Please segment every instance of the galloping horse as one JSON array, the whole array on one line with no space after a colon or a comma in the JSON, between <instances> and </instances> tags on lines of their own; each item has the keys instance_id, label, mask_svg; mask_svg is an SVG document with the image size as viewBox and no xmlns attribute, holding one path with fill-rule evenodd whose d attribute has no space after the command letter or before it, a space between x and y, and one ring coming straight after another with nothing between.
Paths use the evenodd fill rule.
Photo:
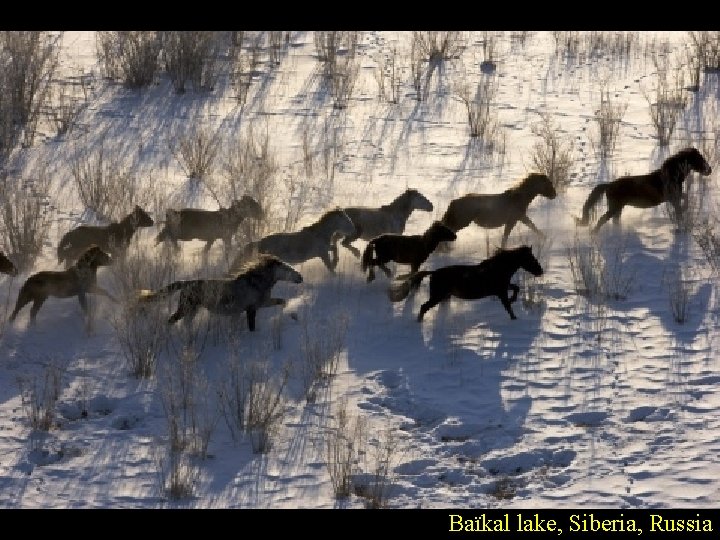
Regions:
<instances>
[{"instance_id":1,"label":"galloping horse","mask_svg":"<svg viewBox=\"0 0 720 540\"><path fill-rule=\"evenodd\" d=\"M554 199L557 193L551 181L545 174L537 173L531 173L518 184L498 194L468 194L451 201L441 221L445 225L456 232L466 227L472 222L483 228L490 228L505 227L500 247L504 248L510 233L518 221L522 222L540 236L544 235L527 216L527 208L537 195L541 195L549 199Z\"/></svg>"},{"instance_id":2,"label":"galloping horse","mask_svg":"<svg viewBox=\"0 0 720 540\"><path fill-rule=\"evenodd\" d=\"M76 296L85 315L88 329L90 328L90 323L86 295L90 293L102 295L115 302L115 298L109 293L97 285L96 278L97 269L101 266L106 266L112 263L111 257L97 246L91 246L78 260L76 264L63 271L42 271L32 275L27 279L20 289L14 309L10 317L10 321L14 321L20 310L29 302L33 302L30 312L30 323L34 324L37 313L47 298L51 296L61 298L66 298Z\"/></svg>"},{"instance_id":3,"label":"galloping horse","mask_svg":"<svg viewBox=\"0 0 720 540\"><path fill-rule=\"evenodd\" d=\"M404 281L391 287L388 293L390 300L396 302L405 299L411 291L417 289L421 282L426 276L430 276L429 288L430 298L421 306L417 321L422 321L424 315L429 309L453 296L458 298L472 300L494 295L498 297L512 319L516 319L511 304L516 301L519 290L517 285L510 283L512 277L520 267L537 277L543 274L543 269L528 245L511 249L500 249L496 254L476 265L455 265L444 267L431 271L421 271L412 275ZM508 297L508 289L513 291L512 297Z\"/></svg>"},{"instance_id":4,"label":"galloping horse","mask_svg":"<svg viewBox=\"0 0 720 540\"><path fill-rule=\"evenodd\" d=\"M456 240L456 234L440 222L435 221L422 235L403 235L387 233L374 238L368 244L362 255L361 264L363 272L369 271L367 281L371 282L375 279L374 266L379 266L385 273L389 278L392 272L384 265L390 261L411 265L410 274L416 273L441 241L452 241Z\"/></svg>"},{"instance_id":5,"label":"galloping horse","mask_svg":"<svg viewBox=\"0 0 720 540\"><path fill-rule=\"evenodd\" d=\"M419 210L431 212L434 205L416 189L408 189L389 203L378 208L362 207L348 207L344 209L354 225L354 232L345 235L341 243L357 257L361 256L360 250L350 244L355 240L360 239L368 241L381 234L386 233L403 234L408 218L414 210Z\"/></svg>"},{"instance_id":6,"label":"galloping horse","mask_svg":"<svg viewBox=\"0 0 720 540\"><path fill-rule=\"evenodd\" d=\"M675 215L680 216L683 212L681 201L684 181L691 171L698 172L704 176L711 174L712 168L697 149L688 147L667 158L659 168L643 175L625 176L609 182L597 185L591 192L583 207L582 219L576 218L576 224L585 226L589 224L591 210L599 201L604 193L607 199L608 209L599 219L593 230L594 233L611 218L617 224L624 206L630 206L638 208L650 208L667 201L674 207Z\"/></svg>"},{"instance_id":7,"label":"galloping horse","mask_svg":"<svg viewBox=\"0 0 720 540\"><path fill-rule=\"evenodd\" d=\"M57 251L58 263L65 262L66 268L70 265L91 246L95 245L111 255L116 255L126 248L138 228L143 227L150 227L154 225L154 221L141 207L136 205L135 209L118 222L114 222L104 226L81 225L65 233L58 244Z\"/></svg>"},{"instance_id":8,"label":"galloping horse","mask_svg":"<svg viewBox=\"0 0 720 540\"><path fill-rule=\"evenodd\" d=\"M284 261L291 264L301 263L316 257L321 258L326 267L333 273L338 261L337 246L332 242L337 234L344 235L352 233L355 229L353 223L348 216L342 209L337 208L326 212L319 218L317 222L295 232L274 233L254 242L247 244L235 258L230 266L231 272L236 270L249 258L258 253L272 254Z\"/></svg>"},{"instance_id":9,"label":"galloping horse","mask_svg":"<svg viewBox=\"0 0 720 540\"><path fill-rule=\"evenodd\" d=\"M249 263L233 277L222 279L200 279L176 281L156 291L141 290L138 302L147 302L166 297L177 291L181 291L176 311L170 317L167 323L171 324L186 317L193 318L202 306L212 313L222 315L237 316L246 311L248 329L254 331L257 310L262 307L285 304L286 300L271 297L271 288L279 281L287 281L301 284L303 280L300 273L273 255L260 255L257 259Z\"/></svg>"},{"instance_id":10,"label":"galloping horse","mask_svg":"<svg viewBox=\"0 0 720 540\"><path fill-rule=\"evenodd\" d=\"M178 240L187 241L197 239L205 241L204 250L206 254L217 239L222 239L226 250L230 245L232 236L245 218L262 219L264 214L258 201L245 194L239 199L234 200L229 208L221 208L217 210L208 210L187 208L179 210L170 209L166 210L166 220L163 228L156 237L156 243L170 240L175 249L179 249Z\"/></svg>"}]
</instances>

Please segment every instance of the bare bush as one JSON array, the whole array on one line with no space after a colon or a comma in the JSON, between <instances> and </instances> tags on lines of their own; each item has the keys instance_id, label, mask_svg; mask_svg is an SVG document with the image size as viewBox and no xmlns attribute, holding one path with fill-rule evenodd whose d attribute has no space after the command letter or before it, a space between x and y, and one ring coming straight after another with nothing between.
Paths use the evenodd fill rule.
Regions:
<instances>
[{"instance_id":1,"label":"bare bush","mask_svg":"<svg viewBox=\"0 0 720 540\"><path fill-rule=\"evenodd\" d=\"M126 88L139 88L151 85L155 80L159 67L159 58L161 47L161 42L158 32L152 31L97 31L96 36L96 50L99 63L105 76L109 78L121 81Z\"/></svg>"},{"instance_id":2,"label":"bare bush","mask_svg":"<svg viewBox=\"0 0 720 540\"><path fill-rule=\"evenodd\" d=\"M336 374L342 352L345 348L346 337L349 323L348 314L342 313L326 321L313 321L312 316L308 313L302 317L300 343L301 360L300 367L300 373L307 401L312 402L316 401L319 390L325 384Z\"/></svg>"},{"instance_id":3,"label":"bare bush","mask_svg":"<svg viewBox=\"0 0 720 540\"><path fill-rule=\"evenodd\" d=\"M342 55L349 58L354 58L356 54L359 35L358 31L315 31L313 37L318 60L323 64L324 71L327 75L333 73L339 56Z\"/></svg>"},{"instance_id":4,"label":"bare bush","mask_svg":"<svg viewBox=\"0 0 720 540\"><path fill-rule=\"evenodd\" d=\"M483 76L476 87L472 90L469 84L462 84L456 88L456 94L465 106L470 130L470 137L482 139L486 143L492 144L498 129L497 115L491 111L491 106L497 92L497 80L490 76Z\"/></svg>"},{"instance_id":5,"label":"bare bush","mask_svg":"<svg viewBox=\"0 0 720 540\"><path fill-rule=\"evenodd\" d=\"M202 459L206 458L210 439L219 418L218 410L211 398L208 382L198 361L199 354L189 346L176 355L170 355L164 369L158 372L161 400L167 423L169 444L171 452L187 452Z\"/></svg>"},{"instance_id":6,"label":"bare bush","mask_svg":"<svg viewBox=\"0 0 720 540\"><path fill-rule=\"evenodd\" d=\"M693 231L693 237L701 249L704 256L711 268L716 274L720 274L720 234L717 230L717 222L711 223L708 219L702 223L698 224Z\"/></svg>"},{"instance_id":7,"label":"bare bush","mask_svg":"<svg viewBox=\"0 0 720 540\"><path fill-rule=\"evenodd\" d=\"M591 137L591 142L597 155L603 159L610 157L614 152L619 137L620 125L622 119L628 106L628 103L617 103L610 99L610 93L604 89L601 93L600 107L595 112L594 117L597 127L597 132L594 137Z\"/></svg>"},{"instance_id":8,"label":"bare bush","mask_svg":"<svg viewBox=\"0 0 720 540\"><path fill-rule=\"evenodd\" d=\"M336 499L347 498L353 493L353 476L358 471L360 455L365 451L365 447L367 435L367 424L364 418L360 416L350 416L347 407L347 400L341 400L337 406L335 413L332 417L328 435L325 439L326 463Z\"/></svg>"},{"instance_id":9,"label":"bare bush","mask_svg":"<svg viewBox=\"0 0 720 540\"><path fill-rule=\"evenodd\" d=\"M378 97L381 99L393 104L399 103L401 85L408 67L401 64L397 47L393 47L391 50L382 52L378 55L377 66L374 72L375 78L378 84Z\"/></svg>"},{"instance_id":10,"label":"bare bush","mask_svg":"<svg viewBox=\"0 0 720 540\"><path fill-rule=\"evenodd\" d=\"M51 359L43 368L41 372L32 376L18 377L17 382L19 387L22 406L32 429L42 431L49 431L55 424L57 402L60 396L62 385L62 379L65 369L64 364Z\"/></svg>"},{"instance_id":11,"label":"bare bush","mask_svg":"<svg viewBox=\"0 0 720 540\"><path fill-rule=\"evenodd\" d=\"M666 56L661 57L655 54L652 58L657 72L657 81L655 90L651 95L644 91L644 95L649 105L649 110L652 123L655 128L655 132L659 146L668 146L672 135L673 134L679 118L687 103L687 98L682 67L670 67Z\"/></svg>"},{"instance_id":12,"label":"bare bush","mask_svg":"<svg viewBox=\"0 0 720 540\"><path fill-rule=\"evenodd\" d=\"M161 43L161 60L176 92L183 93L187 90L188 83L197 91L201 90L210 91L214 89L218 75L218 58L223 44L222 33L213 31L161 31L159 35Z\"/></svg>"},{"instance_id":13,"label":"bare bush","mask_svg":"<svg viewBox=\"0 0 720 540\"><path fill-rule=\"evenodd\" d=\"M698 61L698 65L702 68L708 71L716 71L720 70L720 32L716 31L690 31L689 36L694 56Z\"/></svg>"},{"instance_id":14,"label":"bare bush","mask_svg":"<svg viewBox=\"0 0 720 540\"><path fill-rule=\"evenodd\" d=\"M423 101L427 98L426 93L430 84L424 80L428 77L427 64L427 60L422 51L421 47L414 38L411 44L410 63L411 82L416 96L417 101Z\"/></svg>"},{"instance_id":15,"label":"bare bush","mask_svg":"<svg viewBox=\"0 0 720 540\"><path fill-rule=\"evenodd\" d=\"M259 204L266 216L272 215L271 206L275 198L279 165L276 153L270 145L269 133L258 130L251 126L243 136L226 147L223 153L220 174L213 178L207 183L209 191L220 207L229 207L232 201L240 199L244 195L249 195ZM266 231L265 220L243 220L239 229L241 235L252 240L257 238Z\"/></svg>"},{"instance_id":16,"label":"bare bush","mask_svg":"<svg viewBox=\"0 0 720 540\"><path fill-rule=\"evenodd\" d=\"M0 232L0 245L3 251L11 256L20 273L31 269L36 259L40 254L49 232L53 217L50 204L50 179L43 165L34 176L24 179L11 179L6 177L0 181L0 221L2 225Z\"/></svg>"},{"instance_id":17,"label":"bare bush","mask_svg":"<svg viewBox=\"0 0 720 540\"><path fill-rule=\"evenodd\" d=\"M160 492L171 500L181 500L192 496L199 477L200 471L199 467L194 462L191 456L185 452L169 449L166 453L162 449L158 449L155 456Z\"/></svg>"},{"instance_id":18,"label":"bare bush","mask_svg":"<svg viewBox=\"0 0 720 540\"><path fill-rule=\"evenodd\" d=\"M350 99L358 77L359 66L354 57L349 56L336 60L332 73L328 75L330 83L330 92L334 101L333 106L337 109L346 109Z\"/></svg>"},{"instance_id":19,"label":"bare bush","mask_svg":"<svg viewBox=\"0 0 720 540\"><path fill-rule=\"evenodd\" d=\"M461 31L414 31L412 38L413 45L417 50L418 54L427 61L431 63L455 58L459 57L466 46L466 37Z\"/></svg>"},{"instance_id":20,"label":"bare bush","mask_svg":"<svg viewBox=\"0 0 720 540\"><path fill-rule=\"evenodd\" d=\"M280 64L283 46L286 42L286 33L283 31L269 31L267 37L268 45L267 43L269 59L272 66L276 66Z\"/></svg>"},{"instance_id":21,"label":"bare bush","mask_svg":"<svg viewBox=\"0 0 720 540\"><path fill-rule=\"evenodd\" d=\"M285 413L286 398L284 392L289 373L288 369L284 368L278 376L272 378L268 363L258 363L250 366L247 375L247 410L245 420L245 430L250 436L253 453L260 454L267 453L270 448L271 441L276 434Z\"/></svg>"},{"instance_id":22,"label":"bare bush","mask_svg":"<svg viewBox=\"0 0 720 540\"><path fill-rule=\"evenodd\" d=\"M626 299L635 282L636 276L636 270L632 267L627 265L627 252L625 238L613 238L602 243L594 236L587 245L582 245L576 237L572 246L568 247L567 252L569 265L577 293L592 298L616 300Z\"/></svg>"},{"instance_id":23,"label":"bare bush","mask_svg":"<svg viewBox=\"0 0 720 540\"><path fill-rule=\"evenodd\" d=\"M680 324L685 323L689 316L692 286L690 281L681 269L677 269L669 272L665 277L665 283L667 287L669 304L674 321Z\"/></svg>"},{"instance_id":24,"label":"bare bush","mask_svg":"<svg viewBox=\"0 0 720 540\"><path fill-rule=\"evenodd\" d=\"M126 252L124 257L118 258L110 268L113 278L117 297L124 299L122 303L112 314L110 319L120 351L132 375L141 378L147 378L154 375L157 361L167 338L166 306L161 302L139 305L136 300L139 289L156 289L174 280L175 270L174 261L161 251L148 252L139 248L137 244L133 244Z\"/></svg>"},{"instance_id":25,"label":"bare bush","mask_svg":"<svg viewBox=\"0 0 720 540\"><path fill-rule=\"evenodd\" d=\"M17 130L22 130L21 140L26 147L32 145L41 111L50 99L49 89L58 64L59 50L59 35L48 32L32 31L1 31L0 36L0 86L3 96L4 106L0 108L0 113L8 115ZM3 138L2 143L11 143L13 137ZM2 153L9 154L5 147ZM8 119L4 118L2 123L6 124Z\"/></svg>"},{"instance_id":26,"label":"bare bush","mask_svg":"<svg viewBox=\"0 0 720 540\"><path fill-rule=\"evenodd\" d=\"M75 126L78 117L82 109L80 98L73 95L68 91L68 85L63 84L53 90L52 95L51 104L48 110L48 116L51 123L54 127L58 136L62 136L70 133Z\"/></svg>"},{"instance_id":27,"label":"bare bush","mask_svg":"<svg viewBox=\"0 0 720 540\"><path fill-rule=\"evenodd\" d=\"M152 183L142 184L137 176L125 162L119 156L108 149L111 145L102 140L96 148L77 151L71 161L71 171L79 199L87 208L92 210L99 218L109 221L117 221L126 215L136 204L143 205L147 203L152 195Z\"/></svg>"},{"instance_id":28,"label":"bare bush","mask_svg":"<svg viewBox=\"0 0 720 540\"><path fill-rule=\"evenodd\" d=\"M192 130L188 133L180 137L177 146L171 146L170 150L175 157L188 178L199 180L206 180L211 176L214 170L216 158L220 149L220 131L201 127Z\"/></svg>"},{"instance_id":29,"label":"bare bush","mask_svg":"<svg viewBox=\"0 0 720 540\"><path fill-rule=\"evenodd\" d=\"M532 149L531 158L533 169L547 175L558 193L563 193L567 188L572 178L570 173L573 163L573 152L574 148L571 139L562 136L558 130L549 114L543 114L540 122L534 125L531 130L540 140L535 143Z\"/></svg>"},{"instance_id":30,"label":"bare bush","mask_svg":"<svg viewBox=\"0 0 720 540\"><path fill-rule=\"evenodd\" d=\"M396 475L394 469L399 463L400 458L399 439L391 429L385 429L373 440L368 441L367 445L368 449L365 455L365 462L363 467L366 472L366 482L361 483L356 480L354 490L357 495L366 499L368 508L377 509L386 507L388 499L391 494L391 488Z\"/></svg>"}]
</instances>

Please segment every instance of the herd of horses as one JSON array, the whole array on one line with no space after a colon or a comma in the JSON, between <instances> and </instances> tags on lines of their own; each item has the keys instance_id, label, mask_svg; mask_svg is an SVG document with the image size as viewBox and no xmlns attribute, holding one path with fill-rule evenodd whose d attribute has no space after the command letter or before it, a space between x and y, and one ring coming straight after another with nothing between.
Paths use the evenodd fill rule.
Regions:
<instances>
[{"instance_id":1,"label":"herd of horses","mask_svg":"<svg viewBox=\"0 0 720 540\"><path fill-rule=\"evenodd\" d=\"M144 290L138 292L138 305L180 292L177 307L167 322L192 319L201 307L215 314L237 316L246 313L248 329L254 331L257 310L263 307L286 304L286 300L271 297L271 290L278 281L302 283L303 277L291 266L319 257L330 272L334 272L338 262L338 242L359 259L368 281L375 279L374 266L378 267L391 277L387 262L410 265L410 273L396 277L387 292L392 302L403 301L429 275L429 298L421 307L416 320L421 321L428 310L451 297L471 300L497 295L511 319L517 319L511 307L520 289L510 281L520 268L536 276L543 275L543 269L528 245L506 249L508 237L517 223L521 222L539 235L543 234L527 216L528 207L538 195L553 200L557 194L550 177L534 171L514 186L498 194L468 194L452 201L443 216L420 235L404 235L405 225L414 210L433 212L433 204L416 189L408 189L388 204L377 208L357 206L328 210L314 223L297 231L271 234L240 248L231 262L229 276L213 279L178 280L156 291ZM30 276L21 287L10 319L14 320L24 306L32 302L30 316L31 324L47 297L77 297L87 318L87 294L103 295L115 303L115 298L97 285L96 274L99 267L111 264L114 256L122 255L138 228L154 226L154 220L138 206L121 221L104 226L81 225L67 232L60 240L57 250L58 263L66 265L63 271L41 271ZM679 216L683 210L683 184L691 171L708 176L713 170L697 148L685 148L665 160L659 168L643 175L625 176L599 185L592 189L582 209L582 218L575 218L578 225L589 225L593 209L605 195L608 208L592 229L593 234L610 219L618 224L623 207L650 208L667 201ZM249 196L244 196L229 207L213 211L195 209L167 210L164 225L155 243L169 242L179 250L178 240L204 240L206 253L217 239L222 239L227 250L237 228L244 219L263 219L263 213L259 204ZM455 241L458 232L472 223L484 228L504 227L501 245L495 254L475 265L453 265L430 270L419 269L441 242ZM17 276L17 269L6 255L0 252L0 272ZM363 252L351 244L358 239L368 241Z\"/></svg>"}]
</instances>

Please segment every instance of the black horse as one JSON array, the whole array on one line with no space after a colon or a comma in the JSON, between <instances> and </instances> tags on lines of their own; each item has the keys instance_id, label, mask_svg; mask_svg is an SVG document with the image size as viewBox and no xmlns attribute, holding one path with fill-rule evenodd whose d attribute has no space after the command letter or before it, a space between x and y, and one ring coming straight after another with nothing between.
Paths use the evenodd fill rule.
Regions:
<instances>
[{"instance_id":1,"label":"black horse","mask_svg":"<svg viewBox=\"0 0 720 540\"><path fill-rule=\"evenodd\" d=\"M400 301L406 298L411 291L417 289L423 279L429 275L430 279L429 285L430 297L421 307L417 318L418 322L422 321L424 314L434 306L453 297L470 300L494 295L498 297L512 319L516 319L511 304L516 301L519 290L517 285L509 282L518 269L522 268L535 276L543 275L543 269L528 245L512 249L500 249L491 257L475 265L455 265L444 267L431 271L421 271L390 287L389 296L391 301ZM512 296L508 296L509 289L513 291Z\"/></svg>"},{"instance_id":2,"label":"black horse","mask_svg":"<svg viewBox=\"0 0 720 540\"><path fill-rule=\"evenodd\" d=\"M611 218L617 224L624 206L630 206L638 208L650 208L667 201L672 205L676 216L681 216L683 211L681 202L684 181L690 172L694 171L706 176L711 174L712 168L697 149L688 147L667 158L659 168L644 175L624 176L610 182L600 184L593 189L584 205L581 219L575 218L578 225L588 225L591 211L604 194L607 200L608 209L599 219L592 232L596 231Z\"/></svg>"}]
</instances>

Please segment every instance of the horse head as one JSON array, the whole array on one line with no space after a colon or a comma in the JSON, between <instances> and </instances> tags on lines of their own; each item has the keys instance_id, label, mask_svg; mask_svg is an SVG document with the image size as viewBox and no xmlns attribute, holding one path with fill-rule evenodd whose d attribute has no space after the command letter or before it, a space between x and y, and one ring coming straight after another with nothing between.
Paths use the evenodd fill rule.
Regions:
<instances>
[{"instance_id":1,"label":"horse head","mask_svg":"<svg viewBox=\"0 0 720 540\"><path fill-rule=\"evenodd\" d=\"M704 176L709 176L712 172L712 168L705 158L703 156L696 148L691 147L685 149L678 153L678 155L683 154L685 157L686 162L690 169Z\"/></svg>"},{"instance_id":2,"label":"horse head","mask_svg":"<svg viewBox=\"0 0 720 540\"><path fill-rule=\"evenodd\" d=\"M132 219L134 224L138 227L150 227L154 225L154 221L147 212L143 210L140 206L136 205L132 213Z\"/></svg>"},{"instance_id":3,"label":"horse head","mask_svg":"<svg viewBox=\"0 0 720 540\"><path fill-rule=\"evenodd\" d=\"M456 233L448 227L439 221L434 221L430 228L426 231L425 236L429 238L435 239L438 241L453 241L457 239Z\"/></svg>"},{"instance_id":4,"label":"horse head","mask_svg":"<svg viewBox=\"0 0 720 540\"><path fill-rule=\"evenodd\" d=\"M431 212L434 208L432 202L430 201L416 189L407 189L403 195L408 198L409 206L410 210L419 210Z\"/></svg>"},{"instance_id":5,"label":"horse head","mask_svg":"<svg viewBox=\"0 0 720 540\"><path fill-rule=\"evenodd\" d=\"M301 274L289 265L279 259L275 258L272 263L273 278L277 281L286 281L298 284L304 282Z\"/></svg>"},{"instance_id":6,"label":"horse head","mask_svg":"<svg viewBox=\"0 0 720 540\"><path fill-rule=\"evenodd\" d=\"M248 217L259 220L264 218L264 213L260 204L252 197L244 194L239 200L234 200L230 207L232 211L238 214L242 214Z\"/></svg>"},{"instance_id":7,"label":"horse head","mask_svg":"<svg viewBox=\"0 0 720 540\"><path fill-rule=\"evenodd\" d=\"M520 259L520 266L525 270L537 277L543 274L544 270L532 252L532 248L529 246L522 246L516 249Z\"/></svg>"},{"instance_id":8,"label":"horse head","mask_svg":"<svg viewBox=\"0 0 720 540\"><path fill-rule=\"evenodd\" d=\"M88 248L78 260L76 264L77 267L92 268L96 268L100 266L109 266L113 261L109 254L108 254L96 245L93 245Z\"/></svg>"},{"instance_id":9,"label":"horse head","mask_svg":"<svg viewBox=\"0 0 720 540\"><path fill-rule=\"evenodd\" d=\"M540 173L532 173L526 177L525 184L528 188L530 190L549 199L553 199L557 197L557 192L551 180L547 175Z\"/></svg>"}]
</instances>

